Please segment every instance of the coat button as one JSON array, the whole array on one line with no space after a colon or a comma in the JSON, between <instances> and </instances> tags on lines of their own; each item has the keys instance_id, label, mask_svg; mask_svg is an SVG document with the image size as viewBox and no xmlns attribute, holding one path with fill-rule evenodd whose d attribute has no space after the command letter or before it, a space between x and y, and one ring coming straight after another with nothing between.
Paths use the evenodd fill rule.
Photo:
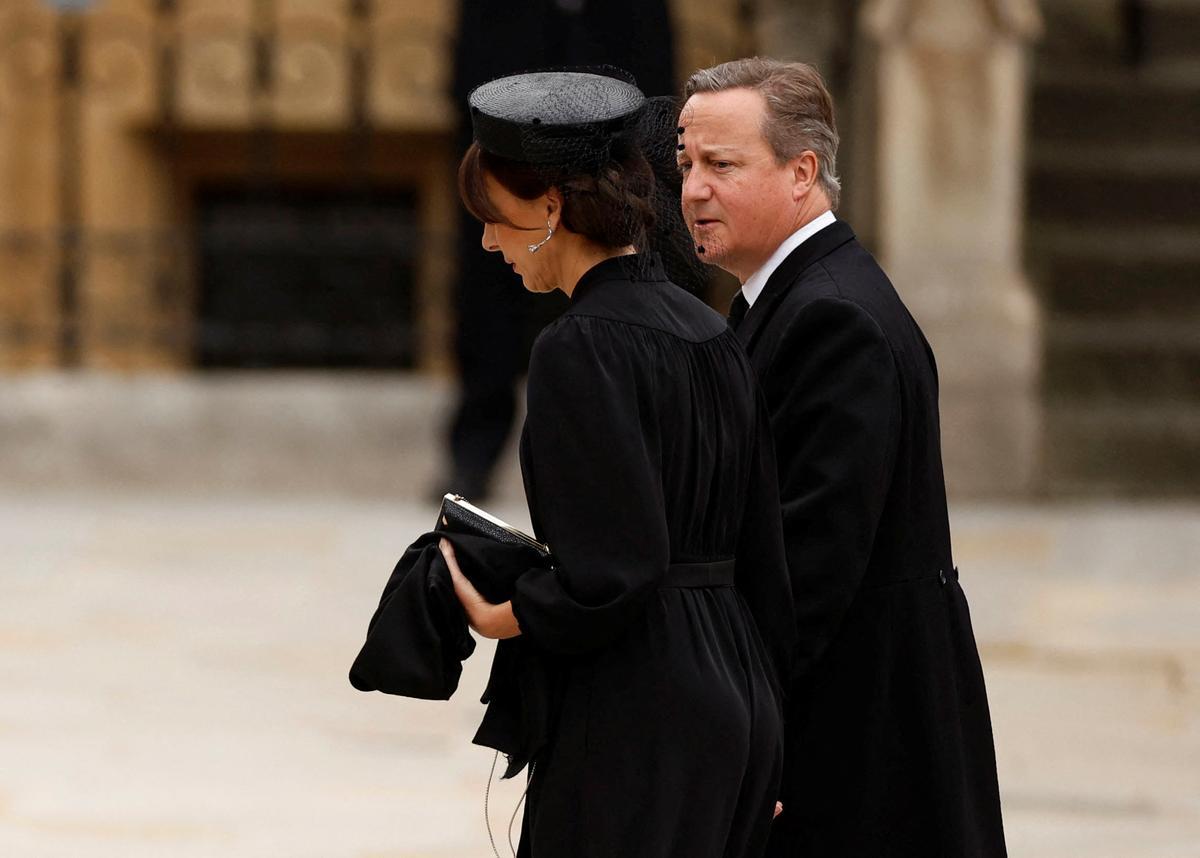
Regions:
<instances>
[{"instance_id":1,"label":"coat button","mask_svg":"<svg viewBox=\"0 0 1200 858\"><path fill-rule=\"evenodd\" d=\"M941 585L945 586L947 582L947 577L944 570L939 570L939 581Z\"/></svg>"}]
</instances>

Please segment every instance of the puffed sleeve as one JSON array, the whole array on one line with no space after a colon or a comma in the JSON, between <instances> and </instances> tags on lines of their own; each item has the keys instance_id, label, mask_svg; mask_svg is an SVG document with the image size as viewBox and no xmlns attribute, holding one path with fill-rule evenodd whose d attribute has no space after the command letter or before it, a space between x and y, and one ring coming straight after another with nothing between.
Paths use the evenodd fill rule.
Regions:
<instances>
[{"instance_id":1,"label":"puffed sleeve","mask_svg":"<svg viewBox=\"0 0 1200 858\"><path fill-rule=\"evenodd\" d=\"M646 608L668 567L670 551L661 485L657 437L648 372L636 364L636 351L621 335L621 327L600 320L567 316L548 328L534 346L528 378L527 457L539 536L549 543L559 564L555 570L532 569L518 580L512 608L523 634L549 650L572 654L596 649L615 639Z\"/></svg>"},{"instance_id":2,"label":"puffed sleeve","mask_svg":"<svg viewBox=\"0 0 1200 858\"><path fill-rule=\"evenodd\" d=\"M793 319L772 362L771 374L784 388L767 398L772 401L772 426L779 463L779 483L787 560L796 610L798 640L793 676L803 676L824 650L836 632L863 579L890 482L899 439L900 405L898 374L888 341L877 323L862 307L845 299L825 298L806 304Z\"/></svg>"}]
</instances>

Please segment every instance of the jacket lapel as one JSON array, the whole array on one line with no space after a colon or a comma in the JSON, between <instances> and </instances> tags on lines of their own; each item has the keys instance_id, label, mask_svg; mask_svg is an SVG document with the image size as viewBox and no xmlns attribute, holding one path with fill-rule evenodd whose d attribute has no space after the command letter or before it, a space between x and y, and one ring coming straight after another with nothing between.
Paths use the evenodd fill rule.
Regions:
<instances>
[{"instance_id":1,"label":"jacket lapel","mask_svg":"<svg viewBox=\"0 0 1200 858\"><path fill-rule=\"evenodd\" d=\"M761 294L735 329L738 336L748 353L752 352L756 336L773 313L775 307L793 284L808 267L855 237L850 225L839 220L814 235L789 254L770 276Z\"/></svg>"}]
</instances>

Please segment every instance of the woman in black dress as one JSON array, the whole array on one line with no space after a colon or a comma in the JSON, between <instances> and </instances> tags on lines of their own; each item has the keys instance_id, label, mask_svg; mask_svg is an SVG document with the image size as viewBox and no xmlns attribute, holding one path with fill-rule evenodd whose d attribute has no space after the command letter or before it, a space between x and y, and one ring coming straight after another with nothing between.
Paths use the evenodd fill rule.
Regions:
<instances>
[{"instance_id":1,"label":"woman in black dress","mask_svg":"<svg viewBox=\"0 0 1200 858\"><path fill-rule=\"evenodd\" d=\"M558 558L556 570L530 570L519 581L512 601L489 605L461 574L448 544L443 549L471 625L488 638L524 636L554 664L560 690L549 743L534 758L519 854L536 858L738 858L762 854L773 815L783 750L778 677L786 671L794 629L782 544L775 468L768 426L747 360L722 317L668 279L656 255L644 251L655 220L655 179L646 157L645 97L628 81L600 74L556 72L519 75L487 83L470 95L476 139L460 165L460 189L467 208L483 222L483 247L502 254L532 292L564 291L572 299L568 311L542 333L533 350L528 379L528 414L521 441L521 465L534 528Z\"/></svg>"}]
</instances>

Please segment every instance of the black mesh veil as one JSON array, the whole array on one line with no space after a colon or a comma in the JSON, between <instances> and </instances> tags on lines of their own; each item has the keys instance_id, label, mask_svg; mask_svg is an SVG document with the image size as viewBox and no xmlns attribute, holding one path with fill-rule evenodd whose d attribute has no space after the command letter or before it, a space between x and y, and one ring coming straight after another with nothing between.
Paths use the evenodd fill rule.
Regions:
<instances>
[{"instance_id":1,"label":"black mesh veil","mask_svg":"<svg viewBox=\"0 0 1200 858\"><path fill-rule=\"evenodd\" d=\"M536 71L505 77L478 86L469 97L475 139L487 152L532 166L569 201L572 196L602 193L608 200L623 200L604 232L634 246L639 253L621 258L633 279L648 277L660 259L670 279L691 292L700 292L707 282L710 269L698 260L680 211L680 179L676 164L678 100L671 97L645 98L628 72L609 66Z\"/></svg>"},{"instance_id":2,"label":"black mesh veil","mask_svg":"<svg viewBox=\"0 0 1200 858\"><path fill-rule=\"evenodd\" d=\"M711 267L701 262L695 253L695 244L683 217L681 206L681 178L677 164L677 134L680 100L672 97L649 98L638 120L637 131L640 148L654 175L653 203L655 222L648 244L649 249L660 256L668 274L675 283L698 295L705 289L712 273Z\"/></svg>"}]
</instances>

